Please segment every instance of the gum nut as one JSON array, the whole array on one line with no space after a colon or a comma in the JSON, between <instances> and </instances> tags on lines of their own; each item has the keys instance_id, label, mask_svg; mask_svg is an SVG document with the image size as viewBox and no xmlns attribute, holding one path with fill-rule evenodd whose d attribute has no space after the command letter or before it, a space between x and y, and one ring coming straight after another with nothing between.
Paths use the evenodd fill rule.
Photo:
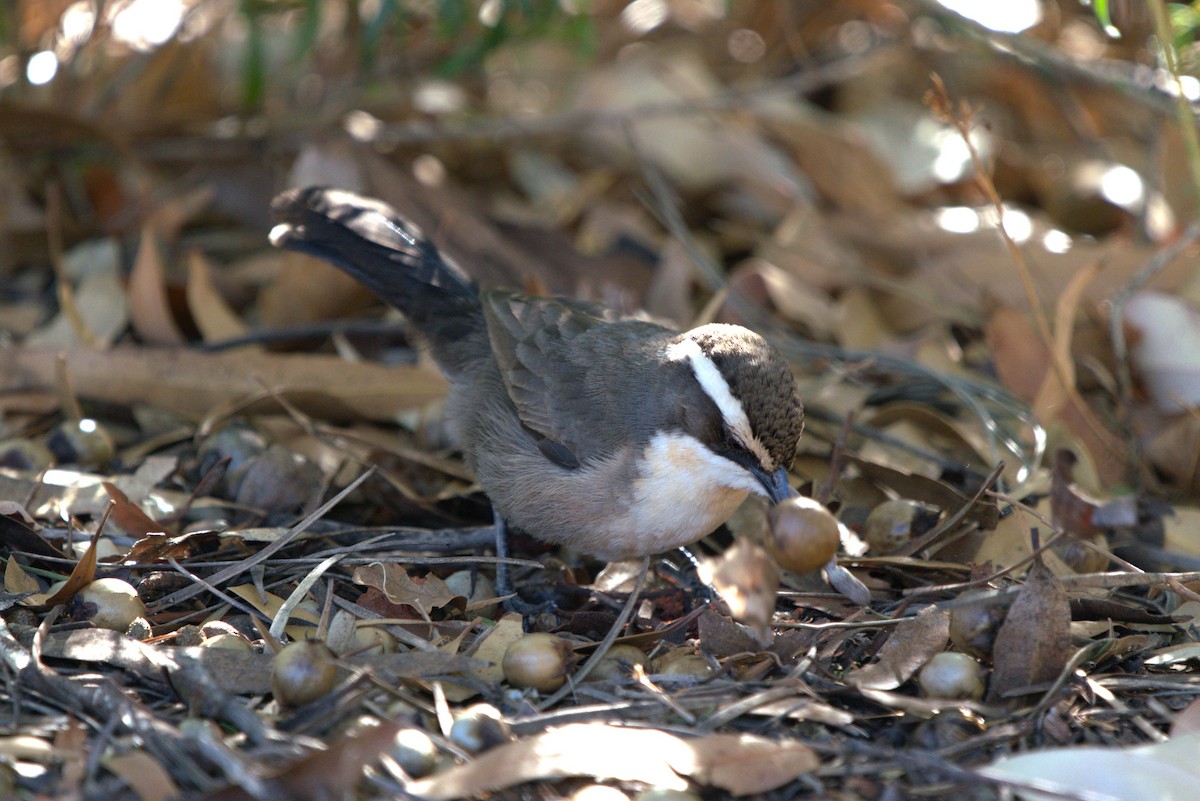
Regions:
<instances>
[{"instance_id":1,"label":"gum nut","mask_svg":"<svg viewBox=\"0 0 1200 801\"><path fill-rule=\"evenodd\" d=\"M978 662L970 656L955 652L942 652L937 654L924 665L918 675L918 683L925 695L932 698L981 700L984 694L984 687L981 668Z\"/></svg>"},{"instance_id":2,"label":"gum nut","mask_svg":"<svg viewBox=\"0 0 1200 801\"><path fill-rule=\"evenodd\" d=\"M562 638L543 633L527 634L510 644L504 654L501 665L505 679L515 687L534 689L543 692L552 692L564 684L575 663L575 656L571 644Z\"/></svg>"},{"instance_id":3,"label":"gum nut","mask_svg":"<svg viewBox=\"0 0 1200 801\"><path fill-rule=\"evenodd\" d=\"M767 535L765 541L768 550L782 567L797 573L806 573L818 570L828 563L836 554L840 544L840 532L836 518L821 504L809 498L795 496L776 505L769 510Z\"/></svg>"},{"instance_id":4,"label":"gum nut","mask_svg":"<svg viewBox=\"0 0 1200 801\"><path fill-rule=\"evenodd\" d=\"M980 659L987 659L991 656L996 636L1007 614L1009 604L1000 599L980 597L976 602L966 602L972 593L966 593L961 599L966 603L958 603L951 609L950 624L950 638L956 649L961 652Z\"/></svg>"},{"instance_id":5,"label":"gum nut","mask_svg":"<svg viewBox=\"0 0 1200 801\"><path fill-rule=\"evenodd\" d=\"M218 634L214 636L206 638L200 643L200 647L209 648L231 650L246 653L252 653L252 647L249 641L240 634Z\"/></svg>"},{"instance_id":6,"label":"gum nut","mask_svg":"<svg viewBox=\"0 0 1200 801\"><path fill-rule=\"evenodd\" d=\"M451 728L449 739L468 753L479 753L511 740L511 729L498 710L490 704L475 704L462 712L455 720Z\"/></svg>"},{"instance_id":7,"label":"gum nut","mask_svg":"<svg viewBox=\"0 0 1200 801\"><path fill-rule=\"evenodd\" d=\"M461 570L453 573L445 579L446 586L454 595L466 598L468 605L496 597L494 584L491 579L478 571L466 570ZM494 618L499 610L499 604L488 604L472 610L471 614L482 616L488 618Z\"/></svg>"},{"instance_id":8,"label":"gum nut","mask_svg":"<svg viewBox=\"0 0 1200 801\"><path fill-rule=\"evenodd\" d=\"M271 678L272 691L277 701L287 706L299 706L323 697L333 689L336 679L336 657L325 643L315 640L306 640L289 644L277 653L272 661Z\"/></svg>"},{"instance_id":9,"label":"gum nut","mask_svg":"<svg viewBox=\"0 0 1200 801\"><path fill-rule=\"evenodd\" d=\"M406 728L398 731L391 745L390 754L406 773L413 778L420 778L433 772L438 763L438 750L431 738L423 730L415 728Z\"/></svg>"},{"instance_id":10,"label":"gum nut","mask_svg":"<svg viewBox=\"0 0 1200 801\"><path fill-rule=\"evenodd\" d=\"M113 578L102 578L93 581L80 590L75 599L74 603L79 605L77 617L90 621L94 626L124 633L134 621L145 614L145 606L134 587L124 580Z\"/></svg>"},{"instance_id":11,"label":"gum nut","mask_svg":"<svg viewBox=\"0 0 1200 801\"><path fill-rule=\"evenodd\" d=\"M83 467L100 468L108 464L115 454L115 444L111 436L105 428L95 420L86 418L78 421L65 421L57 426L47 435L46 445L60 464L75 464Z\"/></svg>"},{"instance_id":12,"label":"gum nut","mask_svg":"<svg viewBox=\"0 0 1200 801\"><path fill-rule=\"evenodd\" d=\"M937 513L928 507L908 499L897 499L886 501L876 506L867 517L862 534L872 553L879 555L885 555L893 552L916 536L925 532L937 518Z\"/></svg>"},{"instance_id":13,"label":"gum nut","mask_svg":"<svg viewBox=\"0 0 1200 801\"><path fill-rule=\"evenodd\" d=\"M29 472L39 472L48 468L54 464L54 455L46 445L39 441L27 439L13 439L0 442L0 467Z\"/></svg>"},{"instance_id":14,"label":"gum nut","mask_svg":"<svg viewBox=\"0 0 1200 801\"><path fill-rule=\"evenodd\" d=\"M706 678L712 675L714 670L706 658L697 654L691 653L689 649L676 649L664 655L655 661L653 668L656 674L683 676L688 676L698 678Z\"/></svg>"},{"instance_id":15,"label":"gum nut","mask_svg":"<svg viewBox=\"0 0 1200 801\"><path fill-rule=\"evenodd\" d=\"M633 645L625 644L617 644L612 646L586 677L585 681L595 681L618 680L630 677L634 665L647 666L649 661L645 653Z\"/></svg>"}]
</instances>

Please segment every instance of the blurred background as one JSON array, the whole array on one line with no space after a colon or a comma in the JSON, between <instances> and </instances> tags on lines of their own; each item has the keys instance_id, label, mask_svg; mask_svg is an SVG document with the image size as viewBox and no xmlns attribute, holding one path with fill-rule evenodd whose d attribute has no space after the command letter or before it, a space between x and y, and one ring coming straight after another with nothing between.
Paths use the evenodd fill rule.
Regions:
<instances>
[{"instance_id":1,"label":"blurred background","mask_svg":"<svg viewBox=\"0 0 1200 801\"><path fill-rule=\"evenodd\" d=\"M1048 450L1064 444L1080 456L1077 478L1090 488L1143 487L1186 497L1196 492L1197 423L1181 411L1199 401L1192 243L1200 160L1190 104L1198 94L1194 41L1200 14L1186 4L1057 0L857 0L835 3L776 0L21 0L0 10L0 328L25 349L90 344L229 346L231 339L362 312L374 302L352 283L313 264L294 269L266 246L270 197L285 186L329 183L383 198L423 225L481 281L591 298L684 324L712 316L770 326L807 381L811 408L828 410L826 440L834 440L847 415L907 400L940 417L978 476L1003 459L1012 485L1030 481ZM4 407L11 415L39 409L27 393ZM946 466L918 458L909 468L940 476ZM827 470L824 445L809 467L814 479ZM113 389L87 387L80 393L113 401Z\"/></svg>"}]
</instances>

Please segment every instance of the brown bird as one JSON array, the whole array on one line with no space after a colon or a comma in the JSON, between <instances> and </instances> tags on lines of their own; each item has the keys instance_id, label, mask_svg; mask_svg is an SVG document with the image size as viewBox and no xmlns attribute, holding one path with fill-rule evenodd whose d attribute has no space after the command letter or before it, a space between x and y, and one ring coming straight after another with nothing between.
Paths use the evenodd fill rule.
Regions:
<instances>
[{"instance_id":1,"label":"brown bird","mask_svg":"<svg viewBox=\"0 0 1200 801\"><path fill-rule=\"evenodd\" d=\"M722 524L751 492L777 503L792 494L787 477L803 426L803 409L789 365L763 337L738 325L709 324L682 333L648 321L607 319L596 306L561 298L524 296L497 289L480 290L411 223L381 202L334 189L312 188L281 193L271 207L279 223L270 236L275 245L320 257L343 269L404 314L451 383L446 411L451 432L500 518L543 541L562 543L605 560L628 559L691 544Z\"/></svg>"}]
</instances>

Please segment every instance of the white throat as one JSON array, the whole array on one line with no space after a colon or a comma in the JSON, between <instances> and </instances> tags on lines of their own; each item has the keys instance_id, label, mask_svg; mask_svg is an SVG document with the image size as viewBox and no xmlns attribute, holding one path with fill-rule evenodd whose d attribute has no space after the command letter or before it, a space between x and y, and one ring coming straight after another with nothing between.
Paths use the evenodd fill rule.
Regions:
<instances>
[{"instance_id":1,"label":"white throat","mask_svg":"<svg viewBox=\"0 0 1200 801\"><path fill-rule=\"evenodd\" d=\"M637 531L639 537L653 537L653 541L643 542L643 550L657 552L688 544L711 532L727 520L751 492L765 495L765 489L746 468L716 454L693 436L676 432L658 432L643 450L640 473L633 483L634 498L628 518L619 521L621 532Z\"/></svg>"}]
</instances>

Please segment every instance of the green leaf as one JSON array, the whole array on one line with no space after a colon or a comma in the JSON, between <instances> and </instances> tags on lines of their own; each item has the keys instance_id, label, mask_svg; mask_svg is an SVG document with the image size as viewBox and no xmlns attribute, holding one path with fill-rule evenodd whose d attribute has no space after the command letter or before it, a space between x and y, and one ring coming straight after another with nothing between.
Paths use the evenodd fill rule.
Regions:
<instances>
[{"instance_id":1,"label":"green leaf","mask_svg":"<svg viewBox=\"0 0 1200 801\"><path fill-rule=\"evenodd\" d=\"M248 32L242 78L242 93L244 107L248 109L259 108L265 93L266 72L264 39L261 24L257 14L247 14Z\"/></svg>"}]
</instances>

